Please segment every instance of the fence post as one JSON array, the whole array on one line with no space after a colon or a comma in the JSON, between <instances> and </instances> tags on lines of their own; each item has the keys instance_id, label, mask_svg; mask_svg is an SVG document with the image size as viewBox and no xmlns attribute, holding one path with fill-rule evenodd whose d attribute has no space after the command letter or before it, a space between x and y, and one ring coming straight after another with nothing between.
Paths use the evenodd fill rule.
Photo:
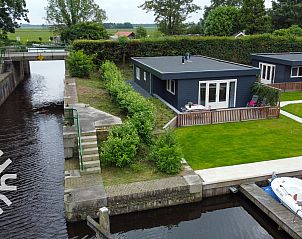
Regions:
<instances>
[{"instance_id":1,"label":"fence post","mask_svg":"<svg viewBox=\"0 0 302 239\"><path fill-rule=\"evenodd\" d=\"M241 111L243 110L239 109L239 122L243 121L242 120L242 118Z\"/></svg>"}]
</instances>

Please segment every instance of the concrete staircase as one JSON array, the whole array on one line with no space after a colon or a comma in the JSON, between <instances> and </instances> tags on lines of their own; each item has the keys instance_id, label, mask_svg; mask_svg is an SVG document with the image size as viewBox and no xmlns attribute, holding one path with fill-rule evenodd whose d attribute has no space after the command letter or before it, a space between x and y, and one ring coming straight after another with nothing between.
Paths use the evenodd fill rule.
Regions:
<instances>
[{"instance_id":1,"label":"concrete staircase","mask_svg":"<svg viewBox=\"0 0 302 239\"><path fill-rule=\"evenodd\" d=\"M88 132L83 132L81 133L81 137L83 152L83 157L82 155L83 163L83 171L80 172L83 173L100 173L101 169L100 164L99 151L98 153L97 140L96 131L92 131Z\"/></svg>"}]
</instances>

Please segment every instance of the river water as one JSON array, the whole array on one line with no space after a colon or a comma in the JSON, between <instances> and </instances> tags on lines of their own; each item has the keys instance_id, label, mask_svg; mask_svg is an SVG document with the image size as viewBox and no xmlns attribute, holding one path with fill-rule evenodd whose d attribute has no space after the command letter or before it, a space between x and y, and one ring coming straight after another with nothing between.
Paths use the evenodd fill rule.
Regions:
<instances>
[{"instance_id":1,"label":"river water","mask_svg":"<svg viewBox=\"0 0 302 239\"><path fill-rule=\"evenodd\" d=\"M0 164L4 163L9 157L13 162L2 174L17 174L17 179L8 180L6 184L17 186L17 191L0 192L13 202L8 208L0 199L0 207L4 212L0 217L0 239L16 238L39 239L76 237L81 238L87 235L93 236L95 234L83 222L66 225L64 217L64 207L63 203L64 193L63 185L64 179L64 158L62 134L63 126L63 81L65 69L63 61L53 61L49 62L31 62L31 69L32 74L30 78L23 81L15 91L0 108L0 149L5 153L0 159ZM202 202L198 203L111 217L111 231L116 238L131 239L218 239L222 238L231 239L287 239L288 235L277 230L277 226L260 211L240 195L231 195L226 197L206 199Z\"/></svg>"}]
</instances>

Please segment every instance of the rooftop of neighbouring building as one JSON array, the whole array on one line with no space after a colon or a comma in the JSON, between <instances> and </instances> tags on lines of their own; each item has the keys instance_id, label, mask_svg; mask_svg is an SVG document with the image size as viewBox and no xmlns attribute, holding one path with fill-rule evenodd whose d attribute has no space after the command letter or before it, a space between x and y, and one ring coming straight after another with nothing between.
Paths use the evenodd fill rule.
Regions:
<instances>
[{"instance_id":1,"label":"rooftop of neighbouring building","mask_svg":"<svg viewBox=\"0 0 302 239\"><path fill-rule=\"evenodd\" d=\"M135 33L133 32L119 31L114 34L115 35L120 36L124 36L128 37L132 35L135 35Z\"/></svg>"},{"instance_id":2,"label":"rooftop of neighbouring building","mask_svg":"<svg viewBox=\"0 0 302 239\"><path fill-rule=\"evenodd\" d=\"M259 73L259 69L254 67L221 60L207 57L203 56L192 56L189 62L182 63L182 56L163 56L159 57L135 57L131 60L137 65L147 70L162 79L171 79L169 78L178 79L202 77L213 77L230 76L251 75L255 75Z\"/></svg>"},{"instance_id":3,"label":"rooftop of neighbouring building","mask_svg":"<svg viewBox=\"0 0 302 239\"><path fill-rule=\"evenodd\" d=\"M302 52L290 52L288 53L263 53L253 54L251 55L254 60L268 61L272 63L288 65L292 65L293 66L298 65L302 65Z\"/></svg>"}]
</instances>

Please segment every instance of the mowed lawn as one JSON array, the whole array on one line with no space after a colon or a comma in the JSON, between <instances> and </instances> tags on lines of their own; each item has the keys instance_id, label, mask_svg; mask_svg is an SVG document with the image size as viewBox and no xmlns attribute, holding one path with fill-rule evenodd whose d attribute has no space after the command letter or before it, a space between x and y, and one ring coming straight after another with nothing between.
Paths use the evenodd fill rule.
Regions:
<instances>
[{"instance_id":1,"label":"mowed lawn","mask_svg":"<svg viewBox=\"0 0 302 239\"><path fill-rule=\"evenodd\" d=\"M302 104L292 104L288 105L282 108L284 110L290 113L300 117L302 118Z\"/></svg>"},{"instance_id":2,"label":"mowed lawn","mask_svg":"<svg viewBox=\"0 0 302 239\"><path fill-rule=\"evenodd\" d=\"M298 100L302 100L302 91L298 91L294 92L285 92L281 94L281 101L289 101Z\"/></svg>"},{"instance_id":3,"label":"mowed lawn","mask_svg":"<svg viewBox=\"0 0 302 239\"><path fill-rule=\"evenodd\" d=\"M280 119L264 120L235 123L231 123L212 125L177 128L176 132L176 136L182 148L184 156L187 161L195 170L216 167L256 162L298 156L302 155L302 125L281 115Z\"/></svg>"}]
</instances>

